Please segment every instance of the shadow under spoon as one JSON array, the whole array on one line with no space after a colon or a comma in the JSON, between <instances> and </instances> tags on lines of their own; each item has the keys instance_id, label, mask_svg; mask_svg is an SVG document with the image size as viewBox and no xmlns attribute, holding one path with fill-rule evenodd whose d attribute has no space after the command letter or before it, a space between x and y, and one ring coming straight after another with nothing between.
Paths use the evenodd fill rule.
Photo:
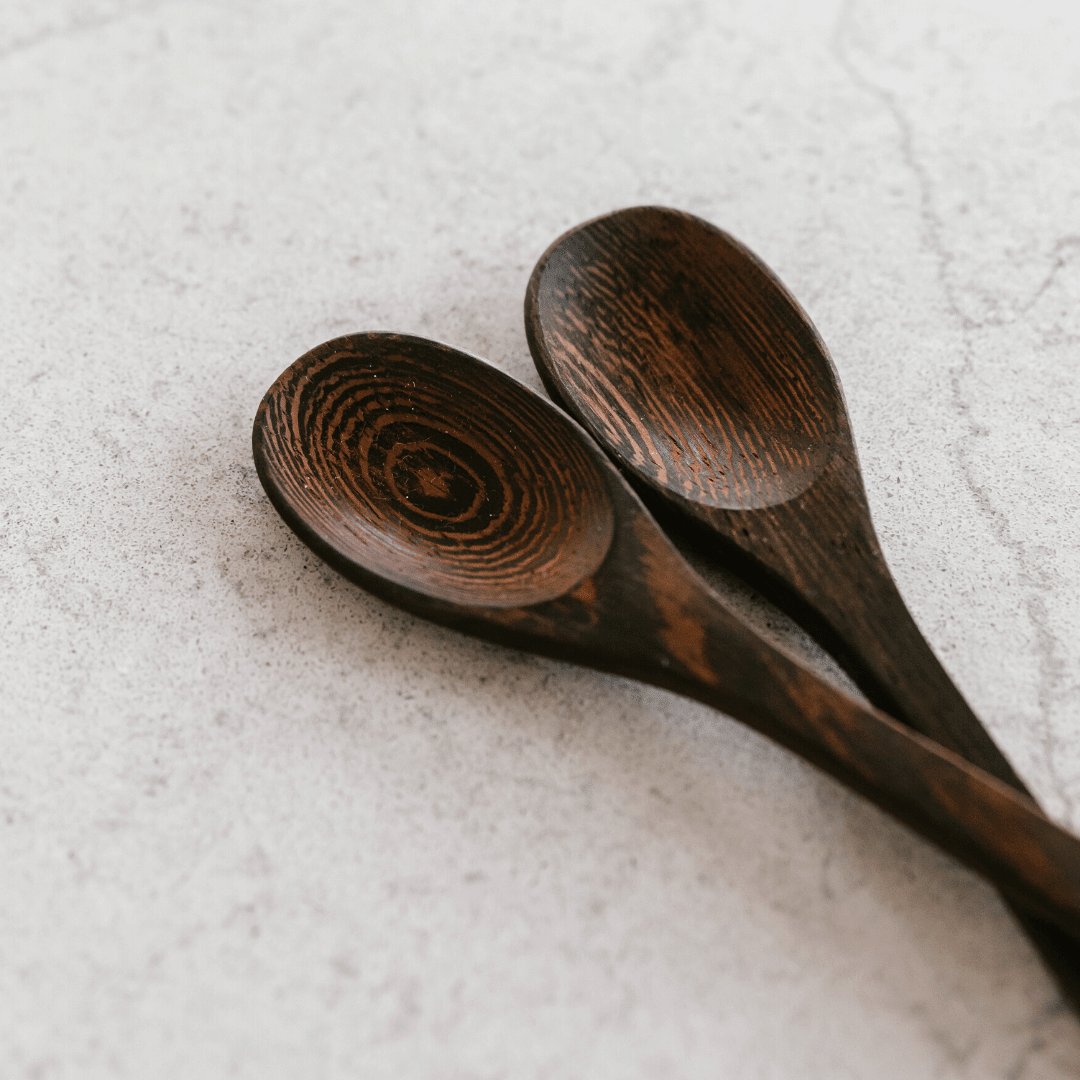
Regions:
<instances>
[{"instance_id":1,"label":"shadow under spoon","mask_svg":"<svg viewBox=\"0 0 1080 1080\"><path fill-rule=\"evenodd\" d=\"M692 521L698 538L718 540L724 561L794 618L839 661L874 705L1027 795L1024 785L952 683L915 624L889 572L873 529L840 382L826 349L806 314L772 272L739 242L700 218L661 207L637 207L597 218L565 233L543 254L530 279L525 302L526 331L534 359L547 389L607 450L668 527ZM1074 1006L1080 1009L1080 946L1027 912L1015 912Z\"/></svg>"},{"instance_id":2,"label":"shadow under spoon","mask_svg":"<svg viewBox=\"0 0 1080 1080\"><path fill-rule=\"evenodd\" d=\"M825 769L1072 934L1080 934L1080 842L1046 818L1032 802L958 756L843 694L754 634L691 570L605 455L571 419L534 393L475 357L424 339L388 334L361 334L330 341L300 358L272 386L259 407L253 429L253 452L261 482L286 523L323 559L364 588L425 618L501 643L635 678L693 697L738 718Z\"/></svg>"}]
</instances>

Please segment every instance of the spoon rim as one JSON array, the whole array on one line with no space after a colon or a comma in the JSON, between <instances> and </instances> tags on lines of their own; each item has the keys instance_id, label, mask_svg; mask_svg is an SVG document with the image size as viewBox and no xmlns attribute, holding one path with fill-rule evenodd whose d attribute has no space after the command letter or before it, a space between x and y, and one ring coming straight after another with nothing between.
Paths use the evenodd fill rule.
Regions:
<instances>
[{"instance_id":1,"label":"spoon rim","mask_svg":"<svg viewBox=\"0 0 1080 1080\"><path fill-rule=\"evenodd\" d=\"M252 451L256 470L267 496L287 526L313 552L350 581L400 607L444 622L489 613L523 610L555 600L573 591L582 581L595 574L611 554L617 523L617 505L612 485L625 483L589 433L568 413L530 387L474 353L431 337L390 331L358 331L327 340L305 352L277 377L262 397L252 425ZM273 401L294 396L285 392L292 381L320 377L307 374L330 350L353 351L362 356L364 343L395 344L427 354L442 354L467 369L469 387L483 396L483 380L494 380L510 393L521 395L538 410L544 421L562 426L594 470L603 517L603 538L592 546L595 554L590 568L560 590L522 604L519 600L497 603L451 599L424 589L420 580L401 581L360 560L356 550L346 550L326 534L293 502L280 479L284 474L278 454L268 448L269 411ZM312 455L296 453L293 463L302 466L311 460ZM529 433L529 421L518 416L521 431Z\"/></svg>"},{"instance_id":2,"label":"spoon rim","mask_svg":"<svg viewBox=\"0 0 1080 1080\"><path fill-rule=\"evenodd\" d=\"M524 317L527 340L539 375L549 395L582 425L623 472L668 501L680 507L719 511L739 515L791 504L828 479L834 461L855 453L848 409L839 373L828 349L813 320L777 274L749 247L717 225L688 211L657 204L639 204L599 214L564 231L543 251L530 276L524 299ZM630 457L605 430L593 409L577 402L559 374L553 357L558 350L551 348L540 309L541 286L553 256L573 238L599 224L620 219L639 219L647 214L691 223L718 238L762 275L781 300L790 307L809 337L815 369L821 369L815 378L818 388L824 385L830 400L821 397L823 411L828 414L828 431L820 437L823 456L808 480L785 497L738 506L725 500L715 503L683 491ZM763 368L769 361L752 354L748 358L756 367ZM648 423L651 432L664 431L662 425L650 417Z\"/></svg>"}]
</instances>

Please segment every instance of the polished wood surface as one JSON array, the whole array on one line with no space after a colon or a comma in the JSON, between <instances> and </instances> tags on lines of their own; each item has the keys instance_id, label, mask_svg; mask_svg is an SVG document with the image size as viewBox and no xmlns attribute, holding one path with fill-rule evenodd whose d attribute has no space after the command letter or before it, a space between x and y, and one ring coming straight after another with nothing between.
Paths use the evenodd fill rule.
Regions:
<instances>
[{"instance_id":1,"label":"polished wood surface","mask_svg":"<svg viewBox=\"0 0 1080 1080\"><path fill-rule=\"evenodd\" d=\"M359 352L354 339L342 339L317 348L279 384L276 401L290 401L289 423L265 427L266 453L284 461L287 448L278 440L303 437L304 468L277 472L280 494L312 537L341 550L363 551L363 565L373 573L406 586L422 576L426 592L443 600L500 607L528 605L560 595L595 568L610 543L611 527L602 478L580 441L534 399L519 400L514 387L493 382L483 398L444 361L452 353L408 337L372 336ZM525 424L537 451L531 457L514 456Z\"/></svg>"},{"instance_id":2,"label":"polished wood surface","mask_svg":"<svg viewBox=\"0 0 1080 1080\"><path fill-rule=\"evenodd\" d=\"M532 274L525 302L526 329L533 356L548 391L600 441L670 528L690 521L712 541L713 553L788 612L831 652L875 705L1027 795L1024 785L952 683L915 624L891 577L873 528L840 384L828 352L809 319L775 275L736 239L693 215L658 207L639 207L606 215L571 230L549 247ZM1017 914L1075 1006L1080 1007L1080 949L1026 913Z\"/></svg>"},{"instance_id":3,"label":"polished wood surface","mask_svg":"<svg viewBox=\"0 0 1080 1080\"><path fill-rule=\"evenodd\" d=\"M344 575L408 611L492 640L643 680L703 701L753 726L826 770L991 879L1010 895L1068 933L1080 936L1080 841L1048 820L1029 798L887 716L844 695L758 637L691 570L611 463L570 419L514 380L472 356L420 338L367 333L336 339L299 358L269 390L258 410L253 431L253 452L259 476L273 504L302 539Z\"/></svg>"}]
</instances>

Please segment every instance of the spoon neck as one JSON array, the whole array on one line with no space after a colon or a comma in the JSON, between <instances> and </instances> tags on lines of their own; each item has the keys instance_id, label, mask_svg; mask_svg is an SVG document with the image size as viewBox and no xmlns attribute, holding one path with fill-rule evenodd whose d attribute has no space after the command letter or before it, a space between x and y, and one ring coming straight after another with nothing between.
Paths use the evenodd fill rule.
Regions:
<instances>
[{"instance_id":1,"label":"spoon neck","mask_svg":"<svg viewBox=\"0 0 1080 1080\"><path fill-rule=\"evenodd\" d=\"M559 600L505 613L507 635L544 652L675 691L721 710L812 762L998 884L1021 903L1069 933L1080 937L1080 842L1047 820L1031 801L949 751L837 690L755 635L698 578L651 520L634 508L625 495L614 542L601 567Z\"/></svg>"},{"instance_id":2,"label":"spoon neck","mask_svg":"<svg viewBox=\"0 0 1080 1080\"><path fill-rule=\"evenodd\" d=\"M891 574L872 527L864 498L851 501L849 512L823 527L820 509L812 519L819 524L811 531L799 507L776 507L767 515L757 515L751 528L757 531L739 546L738 556L752 567L750 575L763 593L790 615L832 654L874 706L960 755L1016 789L1027 792L1021 780L976 717L918 627Z\"/></svg>"},{"instance_id":3,"label":"spoon neck","mask_svg":"<svg viewBox=\"0 0 1080 1080\"><path fill-rule=\"evenodd\" d=\"M595 584L597 598L610 597L626 615L604 644L611 661L596 664L699 700L754 728L823 769L999 885L1026 908L1039 913L1072 935L1080 935L1080 842L1046 819L1029 797L1015 791L957 755L829 685L789 657L766 644L735 617L659 535L638 537L636 559L621 558L598 574Z\"/></svg>"}]
</instances>

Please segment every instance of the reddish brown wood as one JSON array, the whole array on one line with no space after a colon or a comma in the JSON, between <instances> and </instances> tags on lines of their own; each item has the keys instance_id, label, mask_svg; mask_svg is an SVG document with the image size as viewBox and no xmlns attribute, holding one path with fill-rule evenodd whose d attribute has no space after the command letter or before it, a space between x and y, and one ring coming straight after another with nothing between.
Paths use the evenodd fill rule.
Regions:
<instances>
[{"instance_id":1,"label":"reddish brown wood","mask_svg":"<svg viewBox=\"0 0 1080 1080\"><path fill-rule=\"evenodd\" d=\"M278 423L261 429L265 456L298 464L274 473L279 490L274 503L290 507L290 523L309 541L363 554L358 563L370 574L407 586L421 576L428 594L444 601L502 607L527 605L561 595L599 564L610 542L611 528L603 481L575 433L569 433L536 398L520 400L514 383L492 383L480 409L471 382L445 363L445 353L421 340L390 336L371 336L327 343L290 370L276 388L277 400L288 400L292 411L287 428ZM523 425L536 446L534 457L515 457ZM303 460L276 440L303 432ZM568 491L568 474L576 478L576 491Z\"/></svg>"},{"instance_id":2,"label":"reddish brown wood","mask_svg":"<svg viewBox=\"0 0 1080 1080\"><path fill-rule=\"evenodd\" d=\"M254 423L253 451L260 478L275 507L302 539L343 574L386 599L425 617L492 640L643 680L696 698L746 722L825 769L955 855L1066 932L1080 935L1080 842L1043 816L1031 800L918 733L842 694L758 638L695 576L606 457L569 418L516 382L474 357L422 339L369 333L330 341L295 362L267 392Z\"/></svg>"},{"instance_id":3,"label":"reddish brown wood","mask_svg":"<svg viewBox=\"0 0 1080 1080\"><path fill-rule=\"evenodd\" d=\"M670 526L677 526L671 512L707 531L716 553L788 612L833 653L875 705L1026 794L1023 784L951 682L913 621L890 575L873 529L840 384L824 344L804 312L771 271L737 240L694 216L663 208L639 207L598 218L566 233L542 256L530 280L525 307L527 333L534 358L548 390L596 437ZM1080 950L1028 915L1019 916L1075 1005L1080 1005Z\"/></svg>"}]
</instances>

